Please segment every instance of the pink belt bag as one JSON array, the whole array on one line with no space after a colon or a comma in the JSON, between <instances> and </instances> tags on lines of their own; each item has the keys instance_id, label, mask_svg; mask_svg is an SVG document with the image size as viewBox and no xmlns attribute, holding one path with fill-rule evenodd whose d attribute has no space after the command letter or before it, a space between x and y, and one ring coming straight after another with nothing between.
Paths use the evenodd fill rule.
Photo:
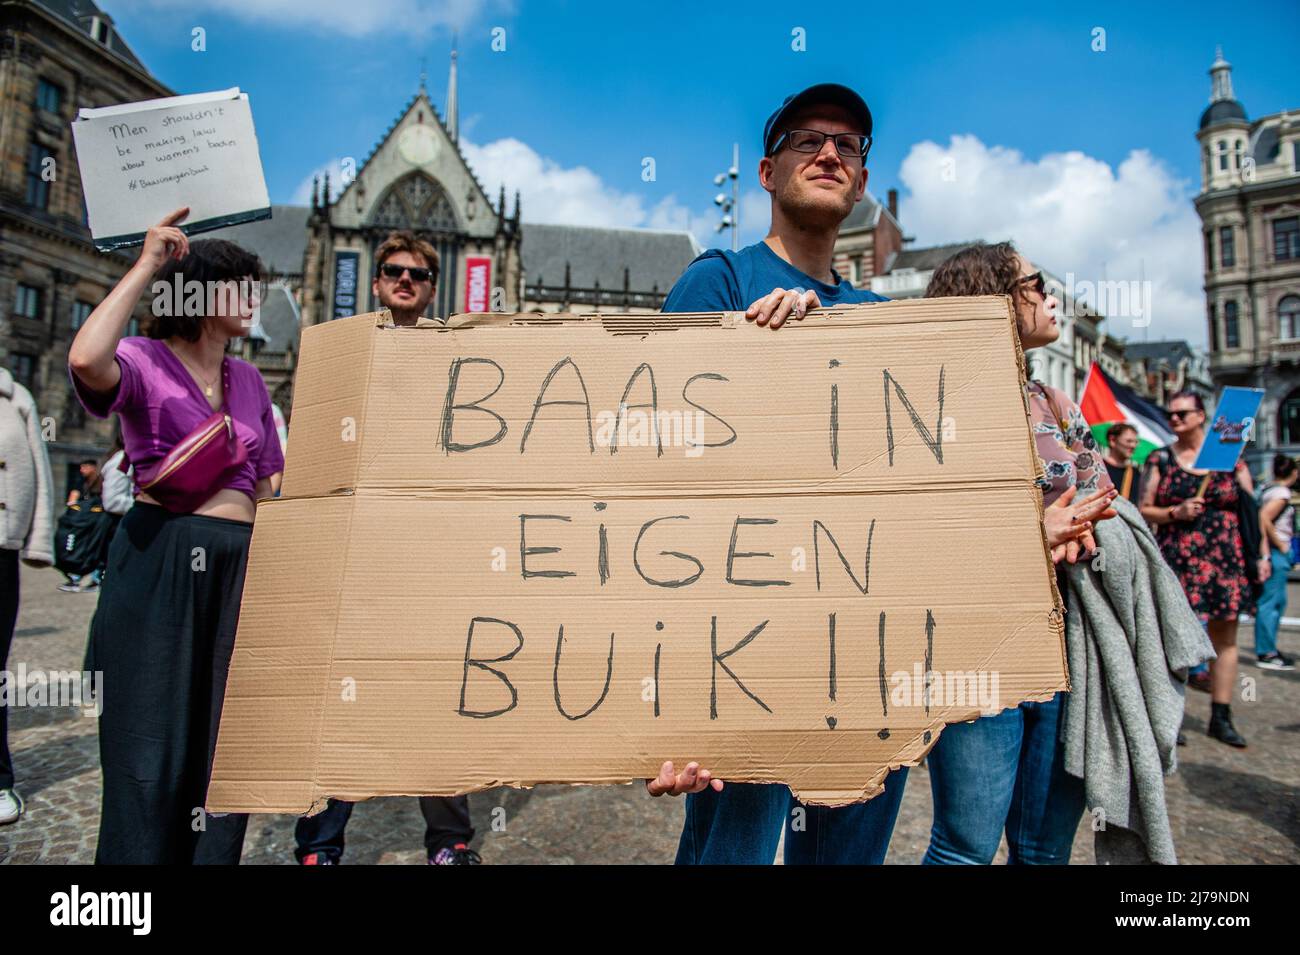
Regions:
<instances>
[{"instance_id":1,"label":"pink belt bag","mask_svg":"<svg viewBox=\"0 0 1300 955\"><path fill-rule=\"evenodd\" d=\"M213 496L247 461L248 451L236 435L233 420L226 410L214 413L187 435L147 473L137 472L136 479L139 489L168 510L179 513L191 513ZM125 472L130 465L124 454L120 467Z\"/></svg>"}]
</instances>

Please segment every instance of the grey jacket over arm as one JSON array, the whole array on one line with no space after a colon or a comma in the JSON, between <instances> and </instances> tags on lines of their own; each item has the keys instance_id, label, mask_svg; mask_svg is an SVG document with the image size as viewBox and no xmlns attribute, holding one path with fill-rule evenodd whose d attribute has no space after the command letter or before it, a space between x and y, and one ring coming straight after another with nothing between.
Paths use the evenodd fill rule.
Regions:
<instances>
[{"instance_id":1,"label":"grey jacket over arm","mask_svg":"<svg viewBox=\"0 0 1300 955\"><path fill-rule=\"evenodd\" d=\"M1129 500L1116 499L1117 517L1096 524L1097 558L1068 567L1066 639L1071 684L1062 729L1066 771L1084 780L1087 810L1095 821L1097 862L1176 864L1177 860L1165 800L1163 777L1176 769L1176 740L1182 720L1187 669L1215 657L1210 641L1145 521Z\"/></svg>"}]
</instances>

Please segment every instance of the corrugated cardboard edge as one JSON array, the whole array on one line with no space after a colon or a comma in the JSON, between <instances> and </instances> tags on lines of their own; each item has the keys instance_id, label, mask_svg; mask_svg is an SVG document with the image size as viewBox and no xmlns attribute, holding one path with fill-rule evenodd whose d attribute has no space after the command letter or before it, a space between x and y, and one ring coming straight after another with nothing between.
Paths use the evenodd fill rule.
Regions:
<instances>
[{"instance_id":1,"label":"corrugated cardboard edge","mask_svg":"<svg viewBox=\"0 0 1300 955\"><path fill-rule=\"evenodd\" d=\"M833 807L846 806L875 798L883 792L887 774L902 768L917 767L937 743L942 733L949 726L996 714L986 714L975 708L960 710L950 709L935 715L929 724L902 743L893 756L857 788L811 789L781 780L740 780L735 784L756 785L787 785L798 800L806 804ZM586 786L639 784L654 776L659 766L645 766L644 775L611 774L605 775L594 774L583 782L542 778L503 778L488 780L468 792L480 792L496 788L529 789L542 785ZM464 791L412 792L390 792L373 795L340 790L329 797L354 802L375 798L435 796L442 797L460 795ZM1015 708L1024 702L1046 702L1068 687L1056 686L1034 695L1028 695L1003 708L999 713ZM327 798L318 787L314 787L317 797L307 813L296 805L282 811L314 814L325 806ZM837 731L836 740L842 742L855 736L876 736L871 730Z\"/></svg>"},{"instance_id":2,"label":"corrugated cardboard edge","mask_svg":"<svg viewBox=\"0 0 1300 955\"><path fill-rule=\"evenodd\" d=\"M326 808L330 795L323 792L318 782L326 711L325 702L330 691L331 676L334 669L339 631L339 624L345 592L345 583L349 578L353 558L352 548L348 545L341 563L340 578L336 590L337 598L333 607L330 646L321 681L321 690L317 697L318 705L314 715L316 727L312 739L312 774L309 784L312 795L312 801L305 814L314 815ZM355 497L348 501L347 512L347 540L351 540L351 530L357 506Z\"/></svg>"},{"instance_id":3,"label":"corrugated cardboard edge","mask_svg":"<svg viewBox=\"0 0 1300 955\"><path fill-rule=\"evenodd\" d=\"M273 723L277 713L299 710L305 697L312 713L305 722L305 732L291 741L282 736L273 743L281 748L287 764L295 767L291 777L270 784L256 782L260 796L255 800L244 783L220 778L225 749L219 738L211 783L206 800L207 809L216 812L303 812L324 807L324 800L317 798L316 776L320 757L326 696L320 693L300 694L277 701L282 710L273 712L270 718ZM231 662L232 678L226 683L225 713L232 707L231 692L239 688L256 695L259 689L256 679L234 677L235 665L245 652L256 652L263 662L301 667L304 681L325 681L327 691L334 660L343 583L349 558L346 550L337 557L332 589L340 596L331 606L315 602L310 609L309 636L317 632L329 634L329 648L302 661L304 643L244 650L237 635ZM262 544L271 515L304 506L302 502L278 500L260 501L250 549L250 565L254 554L269 545ZM332 509L336 521L350 528L356 500L350 496L327 497L316 502L316 520L323 520L319 508ZM305 559L289 561L284 572L318 580L325 572L320 561ZM241 609L241 614L257 591L256 581L246 581ZM223 720L218 735L226 733L227 721Z\"/></svg>"},{"instance_id":4,"label":"corrugated cardboard edge","mask_svg":"<svg viewBox=\"0 0 1300 955\"><path fill-rule=\"evenodd\" d=\"M1065 607L1057 582L1057 578L1045 527L1045 508L1043 496L1034 485L1033 495L1039 514L1038 526L1041 534L1044 553L1046 560L1045 567L1054 606L1051 616L1050 624L1059 637L1063 671L1066 675L1065 685L1060 690L1067 692L1071 689L1069 678L1068 657L1065 641ZM1028 424L1028 440L1030 457L1034 470L1035 481L1045 478L1043 464L1038 454L1033 427L1032 411L1029 401L1027 368L1025 354L1020 338L1013 304L1010 296L1002 296L1007 310L1009 332L1014 346L1017 359L1016 363L1021 386L1020 391ZM1045 702L1050 696L1036 701Z\"/></svg>"},{"instance_id":5,"label":"corrugated cardboard edge","mask_svg":"<svg viewBox=\"0 0 1300 955\"><path fill-rule=\"evenodd\" d=\"M294 378L294 408L290 431L291 445L281 497L290 499L324 497L330 494L351 492L359 482L361 441L344 442L340 439L336 454L328 455L323 464L294 453L294 434L336 434L342 423L333 416L341 401L346 402L350 396L337 396L336 368L329 363L300 363ZM301 348L309 350L321 347L339 350L344 355L353 355L365 367L354 413L356 428L365 427L369 408L375 346L375 318L389 313L383 312L315 325L303 329Z\"/></svg>"}]
</instances>

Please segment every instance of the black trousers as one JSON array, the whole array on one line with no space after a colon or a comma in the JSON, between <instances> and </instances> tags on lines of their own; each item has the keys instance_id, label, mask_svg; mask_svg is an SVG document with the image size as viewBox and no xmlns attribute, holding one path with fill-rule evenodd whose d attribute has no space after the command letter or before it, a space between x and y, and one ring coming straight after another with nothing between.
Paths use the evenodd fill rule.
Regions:
<instances>
[{"instance_id":1,"label":"black trousers","mask_svg":"<svg viewBox=\"0 0 1300 955\"><path fill-rule=\"evenodd\" d=\"M298 818L295 830L296 847L295 856L299 861L313 853L322 853L336 863L342 858L345 842L345 831L354 803L331 799L323 811L314 816ZM440 849L450 848L459 843L469 844L474 834L466 795L455 797L419 797L418 802L426 823L425 845L428 856L433 857Z\"/></svg>"},{"instance_id":2,"label":"black trousers","mask_svg":"<svg viewBox=\"0 0 1300 955\"><path fill-rule=\"evenodd\" d=\"M19 550L0 549L0 670L8 670L8 657L15 629L19 605ZM7 706L0 705L0 789L11 789L14 785L13 767L7 737Z\"/></svg>"},{"instance_id":3,"label":"black trousers","mask_svg":"<svg viewBox=\"0 0 1300 955\"><path fill-rule=\"evenodd\" d=\"M101 586L102 584L102 572L106 572L109 552L113 538L114 537L124 515L104 511L108 515L109 523L108 532L105 539L103 550L96 568L101 571Z\"/></svg>"},{"instance_id":4,"label":"black trousers","mask_svg":"<svg viewBox=\"0 0 1300 955\"><path fill-rule=\"evenodd\" d=\"M244 815L208 816L203 809L239 611L252 525L213 517L174 514L158 506L137 503L123 518L109 548L108 567L91 630L87 669L101 671L102 712L98 723L103 780L102 809L96 857L97 864L237 864L248 818Z\"/></svg>"}]
</instances>

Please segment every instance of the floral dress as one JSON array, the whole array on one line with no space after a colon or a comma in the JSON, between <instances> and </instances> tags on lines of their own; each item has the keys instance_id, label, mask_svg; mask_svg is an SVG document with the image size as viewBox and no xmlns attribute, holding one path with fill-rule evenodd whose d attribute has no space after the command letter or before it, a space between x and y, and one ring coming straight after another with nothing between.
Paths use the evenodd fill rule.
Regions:
<instances>
[{"instance_id":1,"label":"floral dress","mask_svg":"<svg viewBox=\"0 0 1300 955\"><path fill-rule=\"evenodd\" d=\"M1233 472L1212 472L1204 495L1205 509L1194 521L1176 521L1156 526L1156 535L1165 560L1178 576L1191 606L1198 615L1214 620L1235 620L1239 612L1251 609L1250 588L1244 572L1243 549L1237 508L1240 489ZM1169 447L1150 453L1147 466L1158 469L1160 476L1154 499L1155 507L1172 507L1196 496L1203 477L1182 469Z\"/></svg>"},{"instance_id":2,"label":"floral dress","mask_svg":"<svg viewBox=\"0 0 1300 955\"><path fill-rule=\"evenodd\" d=\"M1026 387L1036 448L1046 473L1037 483L1044 493L1044 506L1050 506L1070 487L1077 487L1074 504L1098 491L1112 487L1113 483L1105 466L1104 458L1079 407L1061 391L1036 381L1030 381Z\"/></svg>"}]
</instances>

